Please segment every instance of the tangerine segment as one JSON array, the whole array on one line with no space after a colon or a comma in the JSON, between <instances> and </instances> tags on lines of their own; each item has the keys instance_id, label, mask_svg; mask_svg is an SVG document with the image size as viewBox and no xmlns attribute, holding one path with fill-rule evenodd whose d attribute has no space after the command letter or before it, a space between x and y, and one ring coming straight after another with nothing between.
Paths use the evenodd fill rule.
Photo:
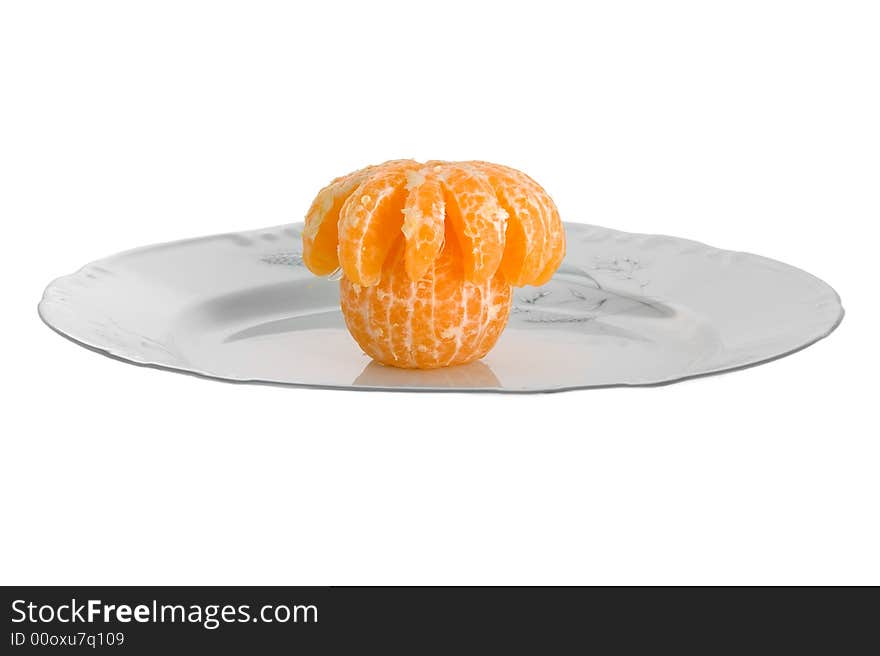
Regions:
<instances>
[{"instance_id":1,"label":"tangerine segment","mask_svg":"<svg viewBox=\"0 0 880 656\"><path fill-rule=\"evenodd\" d=\"M566 250L564 227L557 208L553 200L541 186L529 176L521 171L500 165L493 164L489 165L506 170L522 181L523 185L529 187L533 196L544 206L545 231L544 266L542 272L529 284L539 286L547 283L558 268L564 258Z\"/></svg>"},{"instance_id":2,"label":"tangerine segment","mask_svg":"<svg viewBox=\"0 0 880 656\"><path fill-rule=\"evenodd\" d=\"M565 249L564 229L555 203L540 185L525 173L509 167L487 162L478 161L470 163L485 172L498 193L500 202L511 215L511 223L520 223L508 229L508 236L512 241L509 254L505 251L506 262L501 263L509 281L516 286L545 284L556 270L564 257ZM525 242L521 247L518 242L520 226ZM526 254L521 264L518 257L520 250Z\"/></svg>"},{"instance_id":3,"label":"tangerine segment","mask_svg":"<svg viewBox=\"0 0 880 656\"><path fill-rule=\"evenodd\" d=\"M311 205L305 218L305 224L303 232L303 260L308 269L316 275L328 275L339 269L338 248L338 224L341 208L353 191L367 179L379 170L390 165L395 166L412 160L393 160L382 164L369 166L337 178L320 190Z\"/></svg>"},{"instance_id":4,"label":"tangerine segment","mask_svg":"<svg viewBox=\"0 0 880 656\"><path fill-rule=\"evenodd\" d=\"M552 277L561 264L566 254L566 245L563 225L558 212L554 204L553 209L553 219L551 222L551 252L543 271L532 284L538 286L546 284Z\"/></svg>"},{"instance_id":5,"label":"tangerine segment","mask_svg":"<svg viewBox=\"0 0 880 656\"><path fill-rule=\"evenodd\" d=\"M316 275L328 275L334 272L339 266L337 251L338 237L338 220L341 207L353 190L378 167L370 166L335 179L330 184L320 190L313 201L305 218L305 224L303 232L303 260L308 269Z\"/></svg>"},{"instance_id":6,"label":"tangerine segment","mask_svg":"<svg viewBox=\"0 0 880 656\"><path fill-rule=\"evenodd\" d=\"M411 160L403 160L382 165L354 190L342 206L339 219L339 260L345 275L351 281L364 286L372 286L379 283L384 262L403 224L403 211L407 193L406 184L406 173L419 165Z\"/></svg>"},{"instance_id":7,"label":"tangerine segment","mask_svg":"<svg viewBox=\"0 0 880 656\"><path fill-rule=\"evenodd\" d=\"M530 284L538 286L546 284L552 277L563 261L566 251L566 245L564 228L556 205L537 183L526 175L522 174L538 189L543 193L546 205L549 211L547 218L547 229L549 248L545 262L543 272Z\"/></svg>"},{"instance_id":8,"label":"tangerine segment","mask_svg":"<svg viewBox=\"0 0 880 656\"><path fill-rule=\"evenodd\" d=\"M422 278L414 280L406 273L405 241L398 239L389 255L389 260L378 285L370 287L363 286L344 277L340 282L340 295L343 314L350 333L367 354L381 363L397 367L426 369L466 363L483 357L494 345L506 324L511 304L511 288L500 272L480 284L466 280L464 276L464 257L452 235L448 235L443 250Z\"/></svg>"},{"instance_id":9,"label":"tangerine segment","mask_svg":"<svg viewBox=\"0 0 880 656\"><path fill-rule=\"evenodd\" d=\"M515 170L483 162L476 162L473 164L485 172L490 184L494 187L500 204L509 216L505 240L506 244L501 264L501 268L510 284L517 286L530 285L544 267L544 249L547 238L546 206L533 188L517 178Z\"/></svg>"},{"instance_id":10,"label":"tangerine segment","mask_svg":"<svg viewBox=\"0 0 880 656\"><path fill-rule=\"evenodd\" d=\"M409 192L403 212L404 216L402 231L406 239L405 254L405 269L411 280L419 280L426 274L443 247L445 226L445 204L441 182L432 169L428 168L418 171L407 171L407 188Z\"/></svg>"},{"instance_id":11,"label":"tangerine segment","mask_svg":"<svg viewBox=\"0 0 880 656\"><path fill-rule=\"evenodd\" d=\"M435 168L443 182L446 207L446 217L461 248L464 277L471 282L481 284L491 279L498 270L503 256L507 213L498 203L495 192L486 177L477 168L464 163L439 164Z\"/></svg>"}]
</instances>

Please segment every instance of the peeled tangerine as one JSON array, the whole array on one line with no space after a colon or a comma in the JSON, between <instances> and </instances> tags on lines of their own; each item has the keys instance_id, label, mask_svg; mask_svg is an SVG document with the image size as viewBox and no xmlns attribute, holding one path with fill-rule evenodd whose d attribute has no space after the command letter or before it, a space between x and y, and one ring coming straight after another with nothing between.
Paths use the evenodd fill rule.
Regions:
<instances>
[{"instance_id":1,"label":"peeled tangerine","mask_svg":"<svg viewBox=\"0 0 880 656\"><path fill-rule=\"evenodd\" d=\"M525 174L505 166L477 161L460 162L397 160L361 169L334 180L319 192L306 215L303 237L303 262L315 275L328 275L341 269L340 291L342 312L351 335L368 355L383 364L406 368L433 368L466 363L484 356L493 347L504 328L510 312L512 286L546 284L561 263L565 250L564 231L556 206L544 190Z\"/></svg>"}]
</instances>

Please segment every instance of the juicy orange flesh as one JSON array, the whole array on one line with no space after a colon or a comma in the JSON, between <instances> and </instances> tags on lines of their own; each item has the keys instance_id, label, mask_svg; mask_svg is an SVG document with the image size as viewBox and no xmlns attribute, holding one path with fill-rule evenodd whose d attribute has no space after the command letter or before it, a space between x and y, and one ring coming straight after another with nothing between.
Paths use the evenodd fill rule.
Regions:
<instances>
[{"instance_id":1,"label":"juicy orange flesh","mask_svg":"<svg viewBox=\"0 0 880 656\"><path fill-rule=\"evenodd\" d=\"M499 267L504 252L504 233L506 214L498 204L495 192L486 179L465 167L449 167L443 182L446 207L446 218L461 247L464 268L463 275L469 280L476 283L484 282L492 277Z\"/></svg>"},{"instance_id":2,"label":"juicy orange flesh","mask_svg":"<svg viewBox=\"0 0 880 656\"><path fill-rule=\"evenodd\" d=\"M407 194L405 186L407 165L398 165L379 173L365 181L353 191L341 209L339 223L339 257L345 276L359 284L370 286L379 284L383 266L389 251L400 232L403 222L403 210Z\"/></svg>"},{"instance_id":3,"label":"juicy orange flesh","mask_svg":"<svg viewBox=\"0 0 880 656\"><path fill-rule=\"evenodd\" d=\"M442 183L436 175L409 172L407 188L409 192L404 209L404 221L402 229L405 239L405 269L411 279L417 280L423 277L440 254L445 239L445 203Z\"/></svg>"},{"instance_id":4,"label":"juicy orange flesh","mask_svg":"<svg viewBox=\"0 0 880 656\"><path fill-rule=\"evenodd\" d=\"M381 363L399 367L426 369L467 363L482 357L494 346L507 321L511 304L511 288L500 272L484 283L478 284L467 281L463 274L463 258L454 235L447 235L443 250L423 277L415 281L406 272L404 239L398 238L390 254L380 284L370 287L358 285L344 276L340 282L340 295L343 314L349 331L365 353Z\"/></svg>"},{"instance_id":5,"label":"juicy orange flesh","mask_svg":"<svg viewBox=\"0 0 880 656\"><path fill-rule=\"evenodd\" d=\"M331 200L330 209L326 211L325 225L317 232L313 238L303 238L303 255L304 261L308 261L310 270L317 275L327 275L333 273L339 266L337 254L338 232L338 215L345 198L341 196Z\"/></svg>"},{"instance_id":6,"label":"juicy orange flesh","mask_svg":"<svg viewBox=\"0 0 880 656\"><path fill-rule=\"evenodd\" d=\"M432 368L468 362L484 356L499 338L510 311L511 286L546 284L561 262L565 252L564 230L554 203L538 183L515 169L485 162L457 162L398 160L360 170L339 178L320 191L308 213L303 236L303 261L312 272L324 276L342 267L341 305L349 331L366 353L383 364L413 368Z\"/></svg>"}]
</instances>

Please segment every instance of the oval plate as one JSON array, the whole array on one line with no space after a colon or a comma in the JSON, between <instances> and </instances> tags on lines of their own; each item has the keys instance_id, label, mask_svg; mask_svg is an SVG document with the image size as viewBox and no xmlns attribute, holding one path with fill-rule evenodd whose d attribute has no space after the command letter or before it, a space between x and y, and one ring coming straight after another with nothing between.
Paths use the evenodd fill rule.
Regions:
<instances>
[{"instance_id":1,"label":"oval plate","mask_svg":"<svg viewBox=\"0 0 880 656\"><path fill-rule=\"evenodd\" d=\"M301 264L301 223L241 233L217 235L139 248L98 261L49 284L39 305L40 316L55 331L88 348L128 362L230 381L350 389L540 392L613 386L654 385L746 367L790 354L830 334L844 316L839 297L829 285L802 270L760 256L721 250L680 238L625 233L589 225L567 223L568 253L562 266L547 286L517 289L509 324L495 348L483 360L462 366L429 371L401 370L372 363L347 333L339 308L337 282L312 276Z\"/></svg>"}]
</instances>

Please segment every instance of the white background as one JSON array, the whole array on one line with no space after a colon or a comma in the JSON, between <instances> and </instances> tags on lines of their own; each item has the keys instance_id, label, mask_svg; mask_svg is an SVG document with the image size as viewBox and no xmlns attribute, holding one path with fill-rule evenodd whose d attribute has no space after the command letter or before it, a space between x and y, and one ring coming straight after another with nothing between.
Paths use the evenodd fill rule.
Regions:
<instances>
[{"instance_id":1,"label":"white background","mask_svg":"<svg viewBox=\"0 0 880 656\"><path fill-rule=\"evenodd\" d=\"M440 2L4 2L0 7L0 220L2 224L2 453L0 457L0 582L36 584L749 583L880 583L876 225L880 219L880 28L876 2L610 3ZM658 388L605 390L533 396L368 394L231 385L130 366L78 348L41 325L35 309L45 284L93 259L142 244L300 220L316 190L336 174L397 157L495 160L526 170L552 193L564 218L632 231L672 234L780 259L818 275L839 290L848 314L836 334L794 356L745 371Z\"/></svg>"}]
</instances>

